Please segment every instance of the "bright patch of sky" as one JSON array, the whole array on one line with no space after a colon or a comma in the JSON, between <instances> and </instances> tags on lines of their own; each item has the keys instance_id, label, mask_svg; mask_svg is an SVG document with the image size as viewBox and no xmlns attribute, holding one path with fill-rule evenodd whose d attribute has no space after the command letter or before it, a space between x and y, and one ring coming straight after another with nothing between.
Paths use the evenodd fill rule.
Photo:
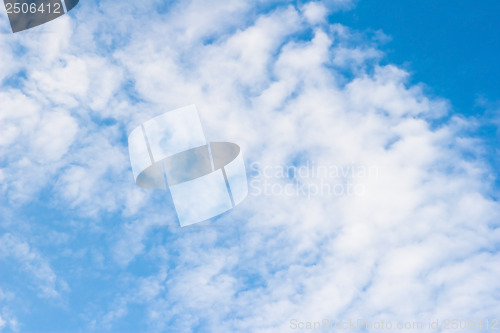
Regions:
<instances>
[{"instance_id":1,"label":"bright patch of sky","mask_svg":"<svg viewBox=\"0 0 500 333\"><path fill-rule=\"evenodd\" d=\"M499 122L500 96L500 63L497 59L500 52L500 26L497 22L500 5L498 1L490 0L478 2L464 1L404 1L383 0L379 1L357 1L355 10L337 12L330 16L330 21L339 22L359 31L379 35L382 31L380 47L386 54L382 62L398 64L411 73L411 83L424 83L429 94L440 96L448 99L454 113L459 113L476 118L477 122L473 133L486 142L489 150L483 155L493 163L497 170L500 166L500 160L498 148L500 139Z\"/></svg>"}]
</instances>

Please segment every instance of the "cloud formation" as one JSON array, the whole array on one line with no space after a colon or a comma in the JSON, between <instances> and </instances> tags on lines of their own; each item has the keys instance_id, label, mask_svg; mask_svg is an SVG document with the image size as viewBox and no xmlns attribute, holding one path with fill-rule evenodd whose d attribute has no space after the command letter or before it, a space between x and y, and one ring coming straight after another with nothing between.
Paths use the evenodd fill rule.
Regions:
<instances>
[{"instance_id":1,"label":"cloud formation","mask_svg":"<svg viewBox=\"0 0 500 333\"><path fill-rule=\"evenodd\" d=\"M497 277L499 273L500 208L489 175L491 167L473 152L481 143L466 134L470 120L453 114L446 100L428 96L421 85L408 85L408 72L393 65L380 65L383 55L374 39L328 20L328 13L349 8L349 1L311 2L298 7L284 1L272 8L260 1L173 2L168 8L158 1L124 3L93 1L82 3L74 18L63 17L43 27L49 34L26 34L18 39L1 34L2 57L13 60L16 72L2 67L1 152L2 205L9 212L2 222L0 259L9 256L34 273L43 297L60 295L57 279L70 285L63 297L73 300L84 275L96 282L94 299L68 310L86 312L81 324L85 329L117 331L134 321L140 331L219 332L280 332L290 330L290 320L311 321L353 319L407 321L449 318L492 318L500 312ZM149 193L135 187L128 161L125 137L137 124L167 110L196 103L210 141L237 141L245 153L250 181L262 176L266 169L371 167L378 171L370 176L270 177L271 184L317 184L323 181L359 186L363 193L333 196L301 192L297 195L251 195L236 209L215 220L187 229L179 229L167 193ZM82 266L78 275L63 264L52 270L49 262L61 260L54 252L34 254L27 243L41 243L34 233L63 229L75 243L52 246L53 251L65 250L69 258ZM35 203L70 221L67 226L37 218L21 211ZM0 330L6 328L14 301L0 297L8 310L0 313ZM30 229L30 241L19 240L24 228ZM21 228L11 221L17 215L26 220Z\"/></svg>"}]
</instances>

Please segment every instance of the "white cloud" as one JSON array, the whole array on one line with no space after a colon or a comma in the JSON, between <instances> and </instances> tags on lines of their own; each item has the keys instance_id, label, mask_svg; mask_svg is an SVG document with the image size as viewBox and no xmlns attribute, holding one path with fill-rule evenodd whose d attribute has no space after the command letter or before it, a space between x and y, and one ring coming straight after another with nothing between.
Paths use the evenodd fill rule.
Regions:
<instances>
[{"instance_id":1,"label":"white cloud","mask_svg":"<svg viewBox=\"0 0 500 333\"><path fill-rule=\"evenodd\" d=\"M56 299L60 297L62 291L66 291L67 285L65 281L58 278L57 276L50 266L49 262L26 242L11 234L7 233L2 235L0 238L0 259L11 258L17 260L20 264L19 268L29 275L29 279L31 279L39 290L42 297Z\"/></svg>"},{"instance_id":2,"label":"white cloud","mask_svg":"<svg viewBox=\"0 0 500 333\"><path fill-rule=\"evenodd\" d=\"M499 236L497 229L498 204L487 197L481 175L488 171L482 164L463 160L460 146L454 142L462 134L452 123L433 130L426 119L443 116L450 110L446 102L427 97L419 86L408 87L406 72L394 66L376 66L373 74L362 72L344 87L340 83L344 79L324 67L331 61L339 67L353 62L363 64L369 59L380 57L380 52L372 48L356 48L347 52L344 46L335 44L322 29L318 29L310 42L287 40L287 35L274 35L276 29L264 29L272 38L260 37L258 27L276 22L290 22L284 17L297 17L293 9L286 9L256 21L254 26L233 35L223 43L199 47L207 50L201 63L190 68L190 72L211 73L200 77L197 83L177 76L174 81L182 91L165 99L153 86L169 86L169 82L154 80L148 87L138 84L142 96L157 103L168 100L168 104L182 103L189 92L201 100L201 111L213 135L227 136L243 145L247 158L265 165L285 165L301 154L319 164L347 165L353 162L376 166L380 173L374 179L362 179L366 195L336 198L250 197L238 210L218 221L229 228L232 223L240 223L238 240L230 240L237 235L229 230L215 229L215 239L220 237L229 243L229 253L217 246L215 240L189 240L194 236L188 233L163 248L167 253L180 251L179 268L169 274L169 291L150 305L152 325L160 330L170 325L185 331L202 322L209 329L269 332L285 329L291 317L315 320L345 316L385 317L410 320L420 316L438 316L446 314L446 305L435 300L451 297L432 276L445 276L446 286L453 275L438 272L468 258L471 267L484 256L497 263L498 257L480 253L484 247L494 248ZM165 60L171 70L178 71L184 67L164 53L148 49L149 57ZM146 82L152 75L124 62L135 69L140 82ZM483 265L478 280L494 275L494 269ZM257 288L245 280L249 270L259 282ZM480 307L479 313L492 315L498 308ZM251 35L262 42L257 49L253 47ZM462 315L473 314L465 306L457 310ZM228 262L218 271L221 253ZM291 24L300 30L300 18L294 18ZM476 290L455 297L474 297ZM492 296L484 296L488 305L494 304ZM193 249L185 254L184 241ZM457 285L466 286L468 281L462 278ZM199 92L206 85L210 94ZM200 306L214 311L200 311ZM215 249L207 252L205 245ZM491 291L499 289L491 284Z\"/></svg>"},{"instance_id":3,"label":"white cloud","mask_svg":"<svg viewBox=\"0 0 500 333\"><path fill-rule=\"evenodd\" d=\"M116 188L116 183L126 187L129 179L121 177L126 175L125 171L128 167L129 162L122 147L117 147L112 144L116 129L112 127L102 133L91 132L79 142L79 148L73 150L71 156L68 157L69 161L60 172L54 187L55 193L72 207L80 207L82 215L96 216L99 212L110 211L115 211L123 206L123 201L128 192L121 189ZM133 190L133 186L128 186L129 190Z\"/></svg>"},{"instance_id":4,"label":"white cloud","mask_svg":"<svg viewBox=\"0 0 500 333\"><path fill-rule=\"evenodd\" d=\"M38 125L37 133L34 141L31 146L33 150L33 155L37 157L39 161L47 160L49 161L60 160L65 153L67 153L69 147L73 142L77 133L78 126L74 118L62 111L55 111L53 112L46 112Z\"/></svg>"},{"instance_id":5,"label":"white cloud","mask_svg":"<svg viewBox=\"0 0 500 333\"><path fill-rule=\"evenodd\" d=\"M8 310L4 308L0 310L0 332L6 331L8 329L11 331L16 332L18 331L18 327L19 325L17 320L15 317L11 316Z\"/></svg>"},{"instance_id":6,"label":"white cloud","mask_svg":"<svg viewBox=\"0 0 500 333\"><path fill-rule=\"evenodd\" d=\"M305 17L308 22L309 23L313 25L316 24L321 23L325 23L326 19L327 12L327 8L320 2L309 2L304 5L302 9L304 17Z\"/></svg>"},{"instance_id":7,"label":"white cloud","mask_svg":"<svg viewBox=\"0 0 500 333\"><path fill-rule=\"evenodd\" d=\"M2 171L3 177L7 181L2 184L3 189L10 193L9 198L10 202L25 202L30 200L33 194L37 192L57 170L61 164L61 159L67 152L74 140L78 130L77 121L67 112L57 108L53 110L43 100L39 103L31 96L25 94L16 89L11 89L1 94L3 102L0 117L0 127L2 131L0 142L0 150L6 164Z\"/></svg>"},{"instance_id":8,"label":"white cloud","mask_svg":"<svg viewBox=\"0 0 500 333\"><path fill-rule=\"evenodd\" d=\"M131 7L106 1L99 8L83 5L74 22L61 21L61 25L74 28L72 43L60 35L58 52L44 60L46 67L30 71L25 93L13 90L4 95L10 110L21 109L20 113L2 113L2 149L15 157L2 171L10 189L21 191L25 183L15 184L13 174L33 175L36 154L42 154L55 172L40 183L55 182L54 191L62 209L72 208L84 215L98 217L105 212L122 214L124 220L111 239L110 258L124 270L135 261L152 261L158 272L128 280L127 289L115 291L113 299L96 311L98 318L89 324L94 330L111 329L130 314L132 304L144 306L152 330L192 331L201 324L207 331L271 332L288 330L289 320L356 319L424 320L449 316L486 317L500 313L495 297L500 287L493 277L498 276L499 206L489 195L488 164L477 158L465 159L463 155L479 144L463 133L470 120L454 117L433 128L430 121L451 112L448 102L427 96L421 86L409 86L407 72L395 66L376 64L383 55L373 44L340 25L326 25L323 19L332 5L308 4L299 9L284 5L274 11L256 12L245 1L177 4L166 13L143 17L160 4L154 1L135 3ZM210 140L222 139L239 143L247 160L265 166L305 165L308 160L319 166L371 165L379 171L372 177L357 178L340 177L342 181L354 181L364 189L363 195L327 196L250 196L235 210L197 228L159 229L176 221L171 209L153 195L134 188L123 138L126 132L145 119L173 108L196 102ZM36 255L18 240L24 255L13 256L35 267ZM49 269L42 269L38 279L48 285L48 292L57 290ZM24 129L37 140L18 144ZM117 124L98 126L103 118L113 118ZM50 133L62 140L49 148ZM42 46L28 39L23 42L34 50ZM109 56L98 53L99 47L111 47ZM59 109L40 112L40 107L62 105ZM151 239L160 233L167 241L154 243ZM350 70L355 78L347 79L340 72ZM18 147L31 147L21 158ZM55 117L61 122L55 127L48 126ZM314 35L309 39L300 38L306 31Z\"/></svg>"}]
</instances>

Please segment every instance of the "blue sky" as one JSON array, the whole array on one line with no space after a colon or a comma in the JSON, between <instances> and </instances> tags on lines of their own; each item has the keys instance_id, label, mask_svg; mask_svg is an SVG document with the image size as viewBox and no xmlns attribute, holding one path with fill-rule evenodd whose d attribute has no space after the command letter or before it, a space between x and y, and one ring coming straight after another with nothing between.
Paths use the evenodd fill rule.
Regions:
<instances>
[{"instance_id":1,"label":"blue sky","mask_svg":"<svg viewBox=\"0 0 500 333\"><path fill-rule=\"evenodd\" d=\"M70 14L27 32L12 34L5 13L0 18L0 332L289 332L292 319L304 323L324 320L384 320L396 323L452 318L499 319L500 207L498 201L498 142L500 69L496 57L500 50L497 2L331 0L323 2L277 2L272 5L258 1L82 1ZM163 112L196 103L208 140L235 142L243 148L251 194L240 205L218 217L190 227L180 228L168 191L146 191L134 185L127 149L127 136L137 125ZM306 174L283 177L278 172L302 167Z\"/></svg>"},{"instance_id":2,"label":"blue sky","mask_svg":"<svg viewBox=\"0 0 500 333\"><path fill-rule=\"evenodd\" d=\"M496 60L497 56L500 51L500 27L497 22L500 5L497 1L472 2L468 1L406 1L402 2L382 0L377 2L359 1L354 10L337 13L331 16L331 20L339 22L358 30L381 30L392 39L381 48L386 52L387 61L404 67L412 72L412 82L423 82L428 86L432 93L448 98L456 111L468 115L480 115L484 111L476 100L482 96L492 104L500 99L500 93L497 88L500 84L500 66Z\"/></svg>"},{"instance_id":3,"label":"blue sky","mask_svg":"<svg viewBox=\"0 0 500 333\"><path fill-rule=\"evenodd\" d=\"M399 1L384 0L380 1L357 1L355 10L336 12L329 18L333 22L339 22L360 31L372 32L381 31L390 38L380 46L386 55L385 62L400 65L411 73L411 83L425 83L428 93L447 98L453 108L453 112L478 118L482 124L474 132L488 143L489 149L487 155L496 167L500 166L497 149L499 140L498 125L494 120L498 115L500 95L500 64L496 60L500 51L500 26L497 22L500 5L497 1L472 2L468 1Z\"/></svg>"}]
</instances>

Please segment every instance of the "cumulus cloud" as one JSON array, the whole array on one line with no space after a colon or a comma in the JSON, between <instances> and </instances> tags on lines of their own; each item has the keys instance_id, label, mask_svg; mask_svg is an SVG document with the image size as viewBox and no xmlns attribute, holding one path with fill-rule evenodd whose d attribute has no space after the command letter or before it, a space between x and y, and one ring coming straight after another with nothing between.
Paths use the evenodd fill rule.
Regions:
<instances>
[{"instance_id":1,"label":"cumulus cloud","mask_svg":"<svg viewBox=\"0 0 500 333\"><path fill-rule=\"evenodd\" d=\"M86 324L88 328L112 330L138 306L145 310L142 320L149 330L166 331L276 332L289 330L290 320L319 321L323 319L426 320L449 317L486 318L499 314L498 256L500 206L493 198L488 175L492 167L478 157L467 158L470 148L482 144L463 132L470 120L456 116L442 118L453 111L445 100L427 96L421 85L408 85L408 73L397 66L380 64L383 54L371 39L340 25L327 23L327 14L349 3L342 1L308 3L299 8L284 2L271 10L260 2L189 2L186 6L176 2L166 10L156 1L146 1L129 6L103 1L84 4L74 19L53 21L68 31L57 37L57 51L42 59L45 67L29 70L24 85L4 93L9 106L2 113L2 150L10 156L2 168L3 190L10 198L23 194L24 201L36 200L37 190L49 186L60 207L94 220L111 213L115 226L101 224L102 232L108 234L105 255L120 283ZM251 182L261 192L251 194L240 206L217 219L187 228L172 228L176 221L167 194L150 194L134 187L124 141L127 133L145 119L173 108L194 103L198 106L209 140L226 140L241 144ZM54 170L29 192L19 181L39 170ZM265 176L265 170L302 168L311 172L305 177ZM333 167L337 170L377 170L368 174L341 174L318 177L319 170ZM334 184L354 187L359 192L327 194L325 190ZM263 192L266 180L278 189L292 186L297 192ZM32 50L44 50L42 45L28 36L21 42ZM55 293L55 277L47 273L38 277ZM144 277L133 265L154 266ZM52 135L61 142L47 146ZM7 233L5 245L16 243Z\"/></svg>"}]
</instances>

